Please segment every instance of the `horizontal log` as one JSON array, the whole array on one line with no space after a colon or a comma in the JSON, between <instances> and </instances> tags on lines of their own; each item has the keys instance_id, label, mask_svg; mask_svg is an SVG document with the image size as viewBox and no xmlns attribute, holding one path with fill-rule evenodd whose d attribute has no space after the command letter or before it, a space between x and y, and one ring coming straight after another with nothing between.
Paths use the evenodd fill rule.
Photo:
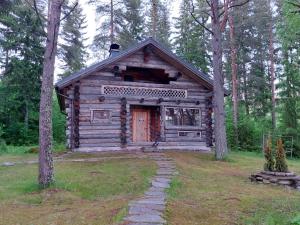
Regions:
<instances>
[{"instance_id":1,"label":"horizontal log","mask_svg":"<svg viewBox=\"0 0 300 225\"><path fill-rule=\"evenodd\" d=\"M82 134L80 135L80 139L101 139L116 138L114 139L120 138L120 135L118 134L109 134L105 133L105 131L103 132L99 132L96 134Z\"/></svg>"},{"instance_id":2,"label":"horizontal log","mask_svg":"<svg viewBox=\"0 0 300 225\"><path fill-rule=\"evenodd\" d=\"M101 125L96 123L95 125L97 125L97 128L102 129L120 129L120 123L116 122L117 123L110 123L104 124L106 123L101 124ZM94 126L90 126L78 124L80 125L79 128L86 127L90 127L92 129L96 128Z\"/></svg>"},{"instance_id":3,"label":"horizontal log","mask_svg":"<svg viewBox=\"0 0 300 225\"><path fill-rule=\"evenodd\" d=\"M86 143L80 143L80 147L121 147L121 146L120 142L119 144L117 143L108 143L94 144L88 143L90 144Z\"/></svg>"},{"instance_id":4,"label":"horizontal log","mask_svg":"<svg viewBox=\"0 0 300 225\"><path fill-rule=\"evenodd\" d=\"M99 134L101 132L105 132L107 134L120 134L120 130L119 129L117 130L112 130L114 129L108 130L109 129L105 130L106 131L99 129L101 130L96 129L90 130L81 130L83 129L79 130L79 134L82 135L97 134Z\"/></svg>"},{"instance_id":5,"label":"horizontal log","mask_svg":"<svg viewBox=\"0 0 300 225\"><path fill-rule=\"evenodd\" d=\"M97 139L93 138L80 138L80 142L81 146L83 144L99 144L99 146L103 146L103 144L108 144L112 143L113 144L118 144L118 146L120 142L120 138L102 138L104 139L96 138Z\"/></svg>"}]
</instances>

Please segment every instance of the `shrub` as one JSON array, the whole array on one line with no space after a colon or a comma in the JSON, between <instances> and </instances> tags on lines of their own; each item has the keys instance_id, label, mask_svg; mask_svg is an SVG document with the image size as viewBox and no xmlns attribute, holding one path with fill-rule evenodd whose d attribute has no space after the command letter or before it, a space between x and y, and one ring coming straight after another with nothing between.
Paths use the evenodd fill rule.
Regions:
<instances>
[{"instance_id":1,"label":"shrub","mask_svg":"<svg viewBox=\"0 0 300 225\"><path fill-rule=\"evenodd\" d=\"M282 141L281 137L280 139L277 140L277 148L276 155L275 159L276 161L275 167L277 172L288 172L288 168L286 160L286 156Z\"/></svg>"},{"instance_id":2,"label":"shrub","mask_svg":"<svg viewBox=\"0 0 300 225\"><path fill-rule=\"evenodd\" d=\"M272 153L272 141L270 136L269 135L266 145L264 147L264 154L266 162L265 162L264 166L264 170L267 171L274 171L274 164L275 164Z\"/></svg>"},{"instance_id":3,"label":"shrub","mask_svg":"<svg viewBox=\"0 0 300 225\"><path fill-rule=\"evenodd\" d=\"M292 219L291 224L294 225L300 225L300 214L297 215L297 216Z\"/></svg>"},{"instance_id":4,"label":"shrub","mask_svg":"<svg viewBox=\"0 0 300 225\"><path fill-rule=\"evenodd\" d=\"M2 139L0 139L0 154L3 153L4 153L8 152L8 148L5 141Z\"/></svg>"}]
</instances>

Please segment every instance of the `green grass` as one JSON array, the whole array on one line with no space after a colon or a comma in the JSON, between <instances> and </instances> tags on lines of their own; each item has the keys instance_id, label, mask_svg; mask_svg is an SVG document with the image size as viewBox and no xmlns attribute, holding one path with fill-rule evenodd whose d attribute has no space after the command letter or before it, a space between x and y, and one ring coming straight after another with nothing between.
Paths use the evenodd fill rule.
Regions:
<instances>
[{"instance_id":1,"label":"green grass","mask_svg":"<svg viewBox=\"0 0 300 225\"><path fill-rule=\"evenodd\" d=\"M37 175L38 169L37 165L19 165L11 167L0 167L0 224L91 224L118 224L126 214L127 210L128 201L142 194L150 184L150 177L154 175L156 166L154 162L148 160L136 159L119 159L117 160L107 160L99 162L63 162L55 163L55 184L46 190L40 190L37 184ZM97 157L101 157L100 153Z\"/></svg>"},{"instance_id":2,"label":"green grass","mask_svg":"<svg viewBox=\"0 0 300 225\"><path fill-rule=\"evenodd\" d=\"M171 152L167 154L174 158L177 164L179 175L174 178L168 191L168 201L166 217L169 224L176 224L227 225L237 224L254 225L290 225L300 212L300 192L293 190L288 190L282 187L277 187L266 185L251 183L248 178L250 174L261 170L263 163L263 154L238 152L232 152L225 162L215 161L213 156L209 154L193 153L185 153ZM300 174L300 160L288 160L290 170Z\"/></svg>"},{"instance_id":3,"label":"green grass","mask_svg":"<svg viewBox=\"0 0 300 225\"><path fill-rule=\"evenodd\" d=\"M0 151L0 163L7 162L16 162L20 161L37 160L38 158L38 153L37 155L38 150L38 146L32 145L34 146L14 146L8 145L6 146L6 150L7 151L3 152ZM53 156L57 156L62 154L66 152L66 149L64 144L54 144L53 149Z\"/></svg>"}]
</instances>

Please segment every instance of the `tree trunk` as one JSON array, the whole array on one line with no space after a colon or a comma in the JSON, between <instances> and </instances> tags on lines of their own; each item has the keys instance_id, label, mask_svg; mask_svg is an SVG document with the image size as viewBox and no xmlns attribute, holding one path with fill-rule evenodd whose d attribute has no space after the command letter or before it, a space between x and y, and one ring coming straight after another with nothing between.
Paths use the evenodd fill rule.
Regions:
<instances>
[{"instance_id":1,"label":"tree trunk","mask_svg":"<svg viewBox=\"0 0 300 225\"><path fill-rule=\"evenodd\" d=\"M152 19L151 17L152 23L152 35L155 39L156 38L157 26L157 0L152 0L152 16L151 14Z\"/></svg>"},{"instance_id":2,"label":"tree trunk","mask_svg":"<svg viewBox=\"0 0 300 225\"><path fill-rule=\"evenodd\" d=\"M29 104L27 98L27 96L25 102L25 107L24 112L25 110L24 115L24 125L25 131L27 134L29 127Z\"/></svg>"},{"instance_id":3,"label":"tree trunk","mask_svg":"<svg viewBox=\"0 0 300 225\"><path fill-rule=\"evenodd\" d=\"M113 0L111 0L110 3L110 41L112 45L114 42L114 9Z\"/></svg>"},{"instance_id":4,"label":"tree trunk","mask_svg":"<svg viewBox=\"0 0 300 225\"><path fill-rule=\"evenodd\" d=\"M242 75L243 79L243 83L244 95L245 105L245 109L246 115L250 115L249 103L248 92L247 76L247 72L246 68L245 63L242 63L243 73L242 72L243 76Z\"/></svg>"},{"instance_id":5,"label":"tree trunk","mask_svg":"<svg viewBox=\"0 0 300 225\"><path fill-rule=\"evenodd\" d=\"M42 81L41 92L40 105L39 128L39 175L38 179L39 183L42 188L48 187L54 180L53 172L52 149L52 104L53 82L54 69L55 59L57 48L57 42L60 20L62 0L52 0L49 6L48 11L47 38L45 51L44 56L43 68Z\"/></svg>"},{"instance_id":6,"label":"tree trunk","mask_svg":"<svg viewBox=\"0 0 300 225\"><path fill-rule=\"evenodd\" d=\"M231 63L232 83L232 95L233 109L233 113L234 133L234 137L236 146L238 146L238 101L237 88L238 90L237 83L237 62L236 64L237 58L237 50L235 44L234 24L233 16L232 15L232 11L230 15L229 13L229 18L230 34L230 38L231 58Z\"/></svg>"},{"instance_id":7,"label":"tree trunk","mask_svg":"<svg viewBox=\"0 0 300 225\"><path fill-rule=\"evenodd\" d=\"M276 120L275 109L276 105L275 98L275 75L274 56L274 52L273 33L273 22L271 17L269 31L269 49L270 59L270 73L271 91L272 109L271 113L272 117L272 129L275 130L276 126ZM271 1L269 1L269 4L271 8ZM272 17L272 15L270 16Z\"/></svg>"},{"instance_id":8,"label":"tree trunk","mask_svg":"<svg viewBox=\"0 0 300 225\"><path fill-rule=\"evenodd\" d=\"M216 146L215 152L217 160L222 160L226 156L228 152L226 136L225 121L224 98L224 78L222 70L222 33L219 15L219 0L211 0L212 25L212 33L213 31L212 40L213 61L214 91L213 107L215 122L214 126L215 138L215 148Z\"/></svg>"}]
</instances>

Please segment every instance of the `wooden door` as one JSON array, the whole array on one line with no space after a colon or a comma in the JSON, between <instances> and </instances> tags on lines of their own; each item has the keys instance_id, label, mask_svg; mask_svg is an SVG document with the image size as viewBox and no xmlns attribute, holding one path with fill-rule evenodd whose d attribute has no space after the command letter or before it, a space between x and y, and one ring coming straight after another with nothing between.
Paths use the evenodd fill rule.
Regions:
<instances>
[{"instance_id":1,"label":"wooden door","mask_svg":"<svg viewBox=\"0 0 300 225\"><path fill-rule=\"evenodd\" d=\"M134 109L132 113L133 125L132 123L133 135L133 142L149 142L150 140L150 111L145 109Z\"/></svg>"}]
</instances>

